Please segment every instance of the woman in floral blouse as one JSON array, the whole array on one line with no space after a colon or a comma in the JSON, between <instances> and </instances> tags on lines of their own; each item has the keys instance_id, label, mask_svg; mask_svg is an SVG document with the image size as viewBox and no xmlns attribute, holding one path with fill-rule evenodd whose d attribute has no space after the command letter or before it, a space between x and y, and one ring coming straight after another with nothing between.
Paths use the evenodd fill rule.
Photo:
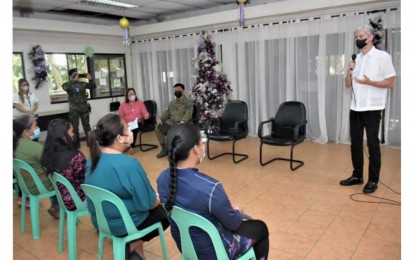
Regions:
<instances>
[{"instance_id":1,"label":"woman in floral blouse","mask_svg":"<svg viewBox=\"0 0 415 260\"><path fill-rule=\"evenodd\" d=\"M84 182L85 176L86 159L82 152L77 149L74 140L73 126L66 119L53 119L48 126L47 137L45 143L41 161L42 166L46 168L49 174L56 172L63 176L72 184L82 201L85 201L85 195L80 186ZM58 184L58 189L62 196L64 203L68 210L75 210L76 207L68 190L60 184Z\"/></svg>"}]
</instances>

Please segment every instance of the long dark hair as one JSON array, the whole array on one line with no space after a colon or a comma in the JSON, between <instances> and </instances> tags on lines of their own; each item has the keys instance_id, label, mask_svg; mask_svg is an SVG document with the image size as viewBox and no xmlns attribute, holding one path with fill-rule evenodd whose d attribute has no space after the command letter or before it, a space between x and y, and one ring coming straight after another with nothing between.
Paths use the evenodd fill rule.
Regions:
<instances>
[{"instance_id":1,"label":"long dark hair","mask_svg":"<svg viewBox=\"0 0 415 260\"><path fill-rule=\"evenodd\" d=\"M133 91L135 96L136 96L135 102L136 100L137 102L138 98L136 92L134 88L128 88L125 93L125 102L128 103L131 101L128 99L128 93L131 91Z\"/></svg>"},{"instance_id":2,"label":"long dark hair","mask_svg":"<svg viewBox=\"0 0 415 260\"><path fill-rule=\"evenodd\" d=\"M25 102L24 95L21 90L21 86L23 83L27 83L28 87L30 87L29 83L25 78L21 78L20 80L19 78L18 85L18 93L21 103L24 104ZM27 95L29 94L29 90L28 88Z\"/></svg>"},{"instance_id":3,"label":"long dark hair","mask_svg":"<svg viewBox=\"0 0 415 260\"><path fill-rule=\"evenodd\" d=\"M41 165L46 168L48 173L52 173L57 170L56 167L58 160L63 159L58 157L58 151L67 150L77 150L73 139L69 136L68 131L71 126L69 122L64 119L58 118L50 121L48 125L47 134L41 159Z\"/></svg>"},{"instance_id":4,"label":"long dark hair","mask_svg":"<svg viewBox=\"0 0 415 260\"><path fill-rule=\"evenodd\" d=\"M111 146L115 140L118 135L122 135L125 131L123 123L121 118L118 114L110 113L101 118L98 122L94 130L90 133L89 137L91 161L91 170L90 175L94 171L99 161L101 153L100 146L105 147Z\"/></svg>"},{"instance_id":5,"label":"long dark hair","mask_svg":"<svg viewBox=\"0 0 415 260\"><path fill-rule=\"evenodd\" d=\"M198 145L201 139L200 131L198 127L193 124L179 124L172 127L169 131L167 135L167 145L169 165L170 173L170 177L169 194L168 199L165 205L166 210L170 212L173 206L176 193L177 175L177 162L187 159L189 155L189 151L196 145Z\"/></svg>"}]
</instances>

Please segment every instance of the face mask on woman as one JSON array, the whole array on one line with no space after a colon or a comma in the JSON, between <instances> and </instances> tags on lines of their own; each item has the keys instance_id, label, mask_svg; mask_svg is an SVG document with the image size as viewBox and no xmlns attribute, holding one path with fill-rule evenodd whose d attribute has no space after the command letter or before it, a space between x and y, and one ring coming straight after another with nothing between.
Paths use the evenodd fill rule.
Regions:
<instances>
[{"instance_id":1,"label":"face mask on woman","mask_svg":"<svg viewBox=\"0 0 415 260\"><path fill-rule=\"evenodd\" d=\"M33 134L35 135L31 136L32 141L33 140L38 138L40 134L40 130L38 126L33 132L35 133Z\"/></svg>"},{"instance_id":2,"label":"face mask on woman","mask_svg":"<svg viewBox=\"0 0 415 260\"><path fill-rule=\"evenodd\" d=\"M204 144L203 146L202 144L203 149L203 153L200 157L199 155L199 164L201 164L206 155L205 148Z\"/></svg>"},{"instance_id":3,"label":"face mask on woman","mask_svg":"<svg viewBox=\"0 0 415 260\"><path fill-rule=\"evenodd\" d=\"M21 86L21 90L26 92L27 90L28 92L29 86L25 85L23 86Z\"/></svg>"},{"instance_id":4,"label":"face mask on woman","mask_svg":"<svg viewBox=\"0 0 415 260\"><path fill-rule=\"evenodd\" d=\"M132 102L136 100L136 96L134 95L128 97L129 101L131 101Z\"/></svg>"}]
</instances>

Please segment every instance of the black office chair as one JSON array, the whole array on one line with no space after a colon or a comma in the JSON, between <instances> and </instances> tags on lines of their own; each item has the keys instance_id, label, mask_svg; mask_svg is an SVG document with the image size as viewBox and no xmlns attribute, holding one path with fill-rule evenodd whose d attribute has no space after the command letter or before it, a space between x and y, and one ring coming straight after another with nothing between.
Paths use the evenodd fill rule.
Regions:
<instances>
[{"instance_id":1,"label":"black office chair","mask_svg":"<svg viewBox=\"0 0 415 260\"><path fill-rule=\"evenodd\" d=\"M260 139L260 164L263 166L277 160L289 161L291 170L294 171L305 164L303 161L293 159L293 152L294 146L304 142L306 133L306 126L307 122L306 117L306 110L303 103L296 101L289 101L281 104L279 107L275 117L260 123L258 129L258 136ZM284 158L274 158L264 163L262 159L262 148L263 144L275 146L291 146L291 152L290 159ZM263 125L271 122L271 132L269 135L263 136ZM293 162L298 163L297 167L293 167Z\"/></svg>"},{"instance_id":2,"label":"black office chair","mask_svg":"<svg viewBox=\"0 0 415 260\"><path fill-rule=\"evenodd\" d=\"M221 118L220 119L220 130L216 133L211 133L207 129L211 129L209 121L205 125L205 133L207 137L207 155L210 160L215 159L224 155L232 155L233 161L235 164L240 162L248 158L248 155L245 154L235 153L235 143L239 140L245 138L248 134L248 109L247 105L244 101L234 100L235 101L230 101L226 104ZM210 140L219 141L233 141L232 153L227 152L217 155L213 157L210 156L210 148L209 146ZM235 159L236 156L243 157L237 161Z\"/></svg>"},{"instance_id":3,"label":"black office chair","mask_svg":"<svg viewBox=\"0 0 415 260\"><path fill-rule=\"evenodd\" d=\"M150 115L148 119L143 121L140 125L139 132L140 130L139 137L139 144L135 146L140 148L140 150L144 152L150 150L155 149L159 146L152 144L148 144L142 143L142 135L145 133L154 131L156 126L157 114L157 103L153 100L145 100L144 103L149 114ZM148 148L143 148L143 147L147 147Z\"/></svg>"}]
</instances>

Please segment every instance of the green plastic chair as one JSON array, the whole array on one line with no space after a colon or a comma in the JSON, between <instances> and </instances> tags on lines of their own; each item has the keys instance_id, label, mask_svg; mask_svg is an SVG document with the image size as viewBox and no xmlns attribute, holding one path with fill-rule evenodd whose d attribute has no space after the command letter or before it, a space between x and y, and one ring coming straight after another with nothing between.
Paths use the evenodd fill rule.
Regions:
<instances>
[{"instance_id":1,"label":"green plastic chair","mask_svg":"<svg viewBox=\"0 0 415 260\"><path fill-rule=\"evenodd\" d=\"M181 260L198 260L197 256L190 234L190 228L195 227L199 228L206 232L209 235L215 250L217 259L226 260L230 260L227 254L220 235L216 227L208 220L200 215L183 209L177 206L173 206L171 217L177 225L179 229L181 242ZM236 259L240 260L256 259L254 251L252 246L245 254Z\"/></svg>"},{"instance_id":2,"label":"green plastic chair","mask_svg":"<svg viewBox=\"0 0 415 260\"><path fill-rule=\"evenodd\" d=\"M26 206L25 205L26 198L28 197L30 201L30 211L32 231L32 235L33 239L38 240L40 236L39 225L39 204L41 199L48 198L56 195L55 190L50 191L46 189L44 185L40 179L38 175L30 165L23 161L15 158L13 158L13 167L14 173L17 178L18 184L22 192L21 217L21 233L25 233ZM30 193L24 180L21 170L24 170L30 174L40 194L34 194Z\"/></svg>"},{"instance_id":3,"label":"green plastic chair","mask_svg":"<svg viewBox=\"0 0 415 260\"><path fill-rule=\"evenodd\" d=\"M159 233L164 259L168 260L164 231L160 222L152 225L142 230L138 230L133 222L129 213L124 203L118 196L111 192L98 187L86 184L81 184L81 187L93 203L95 207L96 214L99 232L98 249L98 259L101 260L103 256L104 237L112 239L113 243L113 249L114 259L125 259L125 247L128 242L136 240L157 229ZM123 237L119 237L112 235L105 217L102 204L105 202L113 204L119 211L127 231L127 236Z\"/></svg>"},{"instance_id":4,"label":"green plastic chair","mask_svg":"<svg viewBox=\"0 0 415 260\"><path fill-rule=\"evenodd\" d=\"M83 201L81 199L71 183L64 177L55 171L53 174L49 175L49 177L56 192L58 201L60 207L59 224L59 238L58 249L59 253L62 253L64 248L63 243L64 229L65 213L67 217L67 229L68 251L68 259L73 260L77 259L77 248L76 244L77 238L77 234L76 230L78 222L78 217L90 215L90 213ZM58 183L62 184L69 192L76 206L76 210L71 211L67 209L65 205L61 194L58 188Z\"/></svg>"}]
</instances>

